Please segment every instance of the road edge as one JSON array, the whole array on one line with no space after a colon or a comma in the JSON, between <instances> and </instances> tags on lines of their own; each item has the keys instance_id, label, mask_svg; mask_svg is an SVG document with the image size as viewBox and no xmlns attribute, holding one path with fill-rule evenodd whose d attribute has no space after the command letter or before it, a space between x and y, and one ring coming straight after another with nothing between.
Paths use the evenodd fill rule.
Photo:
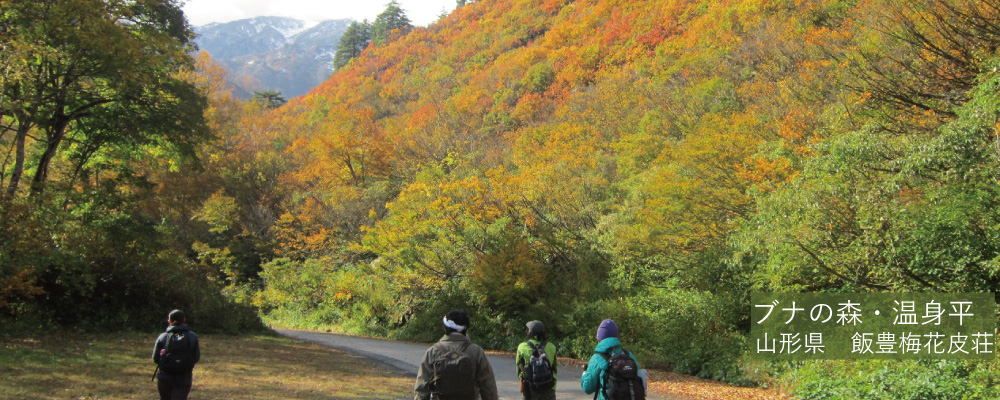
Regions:
<instances>
[{"instance_id":1,"label":"road edge","mask_svg":"<svg viewBox=\"0 0 1000 400\"><path fill-rule=\"evenodd\" d=\"M325 333L325 332L305 330L280 328L270 328L270 330L279 335L285 337L306 342L315 344L365 358L379 364L390 368L396 370L407 377L416 378L419 366L389 357L374 353L345 346L339 346L306 337L299 337L287 334L281 331L290 332L298 332Z\"/></svg>"}]
</instances>

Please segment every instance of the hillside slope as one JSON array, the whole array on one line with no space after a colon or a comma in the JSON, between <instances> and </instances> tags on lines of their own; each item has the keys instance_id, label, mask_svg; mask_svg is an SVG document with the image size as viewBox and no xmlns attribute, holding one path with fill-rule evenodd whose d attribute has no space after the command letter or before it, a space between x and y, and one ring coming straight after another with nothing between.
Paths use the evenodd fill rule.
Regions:
<instances>
[{"instance_id":1,"label":"hillside slope","mask_svg":"<svg viewBox=\"0 0 1000 400\"><path fill-rule=\"evenodd\" d=\"M645 362L670 364L676 371L746 384L770 379L744 362L750 291L856 291L988 288L997 285L990 234L970 234L929 193L957 197L951 171L966 154L922 164L913 159L957 123L974 124L979 136L992 122L963 121L977 84L989 81L989 64L998 42L990 5L963 1L895 2L735 0L731 1L499 0L469 3L427 28L418 28L384 46L371 47L319 87L277 111L272 131L294 165L285 177L297 194L281 227L282 256L261 272L268 284L258 298L276 320L309 314L312 324L339 325L351 330L429 339L440 314L457 305L475 310L489 347L512 347L526 320L542 318L572 355L591 351L593 329L604 317L619 320ZM936 247L975 262L972 271L932 250ZM914 217L905 204L922 204L932 217ZM310 305L294 304L303 287L318 302ZM954 246L939 234L961 236L971 247ZM960 200L993 217L986 204L966 198ZM910 228L938 220L918 237ZM277 279L290 271L309 271L301 278ZM968 25L943 23L960 15Z\"/></svg>"},{"instance_id":2,"label":"hillside slope","mask_svg":"<svg viewBox=\"0 0 1000 400\"><path fill-rule=\"evenodd\" d=\"M753 193L767 192L796 174L796 166L827 130L816 129L825 106L849 100L836 84L838 68L819 45L839 41L847 3L832 1L788 2L620 1L536 1L500 0L467 4L428 28L418 28L387 45L372 48L307 95L280 109L275 129L297 166L287 177L301 195L289 212L298 222L287 226L293 239L286 247L292 260L326 260L340 266L335 279L362 279L391 293L363 293L346 282L334 292L391 326L406 327L447 298L466 299L491 314L499 312L529 315L544 311L560 334L574 329L571 313L606 296L634 295L655 286L695 291L724 312L714 318L727 327L720 341L731 341L744 315L725 304L742 303L748 286L739 273L718 262L736 223L753 212ZM280 302L282 289L274 284L269 301Z\"/></svg>"}]
</instances>

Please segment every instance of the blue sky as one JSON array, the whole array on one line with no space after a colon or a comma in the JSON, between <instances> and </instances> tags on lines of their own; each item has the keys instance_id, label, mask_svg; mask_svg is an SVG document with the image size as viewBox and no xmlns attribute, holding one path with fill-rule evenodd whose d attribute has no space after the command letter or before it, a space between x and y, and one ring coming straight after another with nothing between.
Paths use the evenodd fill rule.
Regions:
<instances>
[{"instance_id":1,"label":"blue sky","mask_svg":"<svg viewBox=\"0 0 1000 400\"><path fill-rule=\"evenodd\" d=\"M218 0L187 0L182 7L192 25L199 26L214 22L226 22L259 16L277 16L290 17L306 21L317 21L333 19L351 19L359 21L366 19L371 21L384 10L388 0ZM440 15L452 11L456 5L456 0L397 0L397 2L406 13L414 25L425 26L437 20Z\"/></svg>"}]
</instances>

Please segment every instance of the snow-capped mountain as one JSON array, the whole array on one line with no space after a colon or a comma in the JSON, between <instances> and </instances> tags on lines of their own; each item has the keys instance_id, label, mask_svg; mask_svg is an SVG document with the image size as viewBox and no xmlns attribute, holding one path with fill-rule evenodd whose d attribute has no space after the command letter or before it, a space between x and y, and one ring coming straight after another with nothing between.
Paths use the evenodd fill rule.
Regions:
<instances>
[{"instance_id":1,"label":"snow-capped mountain","mask_svg":"<svg viewBox=\"0 0 1000 400\"><path fill-rule=\"evenodd\" d=\"M340 39L352 20L331 20L314 23L283 17L258 17L225 23L214 23L194 28L198 36L195 41L200 49L208 51L216 61L230 69L230 80L239 96L247 98L253 95L253 91L268 90L280 90L286 99L302 95L329 77L332 72L332 60Z\"/></svg>"}]
</instances>

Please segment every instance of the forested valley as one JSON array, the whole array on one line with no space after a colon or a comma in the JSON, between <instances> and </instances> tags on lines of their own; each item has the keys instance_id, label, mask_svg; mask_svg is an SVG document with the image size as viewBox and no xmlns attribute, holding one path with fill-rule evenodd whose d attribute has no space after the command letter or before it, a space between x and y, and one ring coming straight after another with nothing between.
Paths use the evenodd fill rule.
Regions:
<instances>
[{"instance_id":1,"label":"forested valley","mask_svg":"<svg viewBox=\"0 0 1000 400\"><path fill-rule=\"evenodd\" d=\"M225 84L225 71L193 46L192 30L175 0L0 1L0 331L53 328L149 330L173 308L186 309L201 329L237 333L271 325L430 341L440 336L440 317L453 307L464 308L472 316L475 340L486 348L511 350L523 339L525 321L543 320L564 356L589 357L597 323L613 317L643 363L736 384L776 386L803 397L939 398L998 397L997 361L880 361L764 362L747 358L751 292L998 292L1000 270L1000 0L480 0L463 4L428 27L414 27L390 8L372 24L358 24L342 43L335 74L304 97L239 101Z\"/></svg>"}]
</instances>

